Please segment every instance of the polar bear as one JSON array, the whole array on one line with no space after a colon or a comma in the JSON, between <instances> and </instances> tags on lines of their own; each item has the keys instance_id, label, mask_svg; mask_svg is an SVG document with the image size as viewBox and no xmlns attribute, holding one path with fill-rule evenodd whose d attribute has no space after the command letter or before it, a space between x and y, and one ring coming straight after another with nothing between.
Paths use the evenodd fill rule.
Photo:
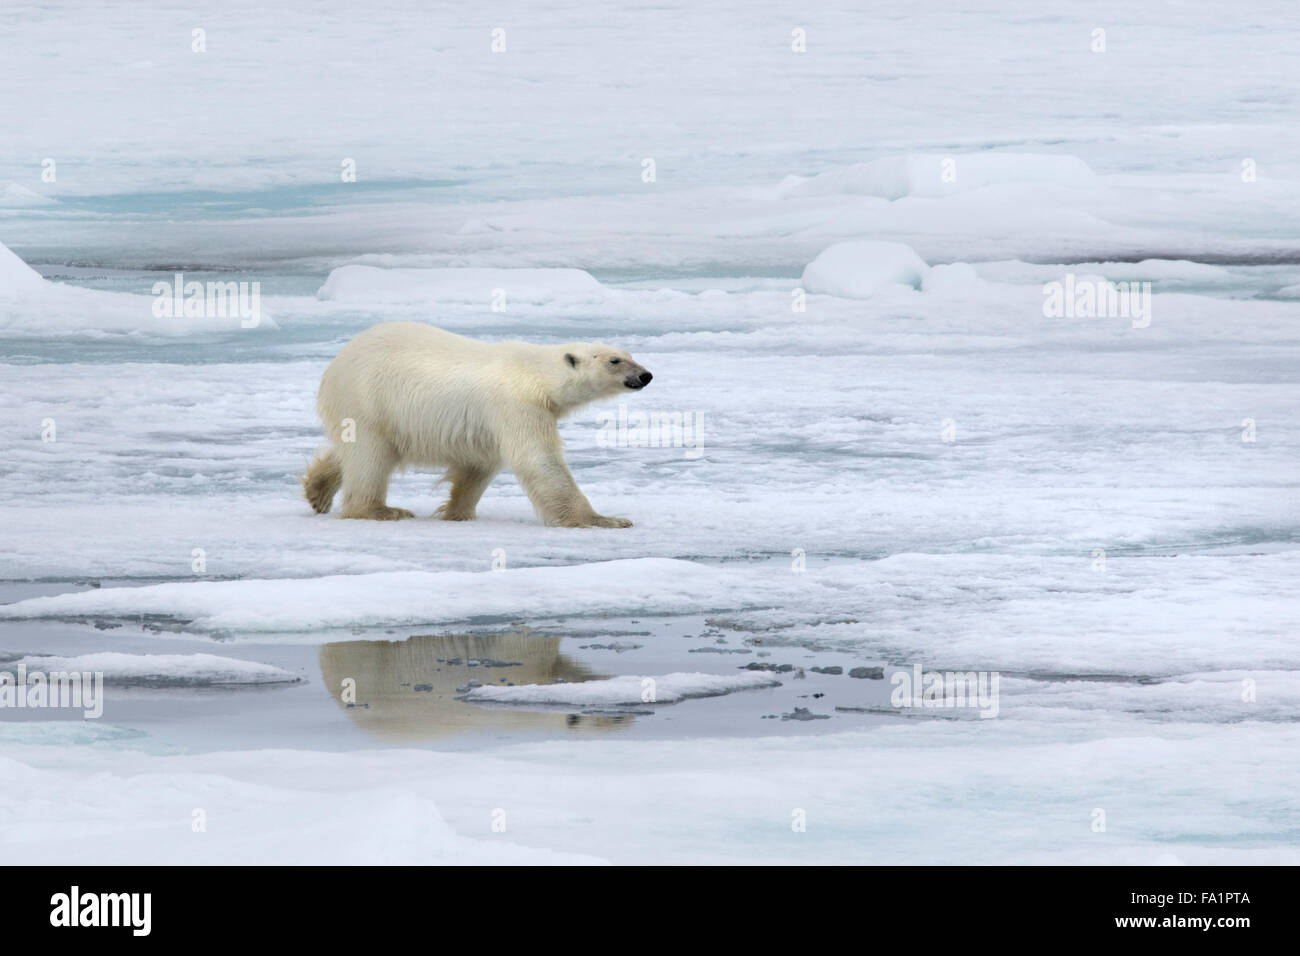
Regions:
<instances>
[{"instance_id":1,"label":"polar bear","mask_svg":"<svg viewBox=\"0 0 1300 956\"><path fill-rule=\"evenodd\" d=\"M413 512L386 505L389 480L394 468L409 466L445 467L451 497L434 514L445 520L474 520L478 501L495 475L506 466L514 472L545 525L572 527L630 527L630 520L599 515L578 488L566 464L556 420L592 401L645 387L653 377L625 351L598 343L542 345L519 342L485 343L416 322L390 322L371 327L347 343L323 374L317 406L332 446L320 450L302 480L305 495L317 513L327 513L340 486L343 492L342 518L390 520L413 517Z\"/></svg>"}]
</instances>

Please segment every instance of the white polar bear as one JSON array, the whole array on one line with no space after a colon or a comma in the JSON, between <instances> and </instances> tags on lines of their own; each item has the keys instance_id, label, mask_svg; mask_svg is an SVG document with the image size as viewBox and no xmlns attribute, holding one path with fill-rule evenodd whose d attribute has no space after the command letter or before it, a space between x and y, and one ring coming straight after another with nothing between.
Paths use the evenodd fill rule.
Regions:
<instances>
[{"instance_id":1,"label":"white polar bear","mask_svg":"<svg viewBox=\"0 0 1300 956\"><path fill-rule=\"evenodd\" d=\"M556 420L589 402L646 386L653 376L624 351L597 343L542 345L519 342L485 343L415 322L381 323L359 334L344 347L323 374L317 406L332 447L321 449L302 480L306 497L317 513L328 512L340 485L343 491L342 517L387 520L413 517L412 511L386 506L390 474L399 466L443 467L452 486L449 499L434 515L447 520L474 520L478 501L495 475L506 466L515 473L545 525L576 527L629 527L629 519L599 516L577 486L565 462Z\"/></svg>"}]
</instances>

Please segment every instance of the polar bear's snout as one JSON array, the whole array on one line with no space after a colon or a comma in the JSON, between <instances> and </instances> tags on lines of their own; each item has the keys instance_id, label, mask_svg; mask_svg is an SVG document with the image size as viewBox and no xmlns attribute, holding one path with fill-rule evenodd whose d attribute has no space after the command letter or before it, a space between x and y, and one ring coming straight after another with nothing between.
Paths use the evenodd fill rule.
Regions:
<instances>
[{"instance_id":1,"label":"polar bear's snout","mask_svg":"<svg viewBox=\"0 0 1300 956\"><path fill-rule=\"evenodd\" d=\"M653 376L649 371L642 370L638 373L634 372L626 377L624 383L627 388L634 390L639 390L645 387L652 380Z\"/></svg>"}]
</instances>

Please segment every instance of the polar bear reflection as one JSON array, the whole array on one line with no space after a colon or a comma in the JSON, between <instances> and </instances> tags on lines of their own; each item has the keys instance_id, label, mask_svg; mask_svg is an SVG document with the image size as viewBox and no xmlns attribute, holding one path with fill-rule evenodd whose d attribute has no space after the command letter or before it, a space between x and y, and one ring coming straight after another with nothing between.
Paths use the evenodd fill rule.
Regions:
<instances>
[{"instance_id":1,"label":"polar bear reflection","mask_svg":"<svg viewBox=\"0 0 1300 956\"><path fill-rule=\"evenodd\" d=\"M366 731L386 740L411 742L446 738L476 732L538 732L613 728L632 718L619 715L585 715L558 710L536 711L471 704L457 699L471 679L483 683L548 684L560 679L575 683L604 677L559 653L560 637L522 630L490 635L417 635L403 641L349 641L324 644L319 652L324 686L352 720ZM347 678L355 680L356 704L348 707L340 693Z\"/></svg>"}]
</instances>

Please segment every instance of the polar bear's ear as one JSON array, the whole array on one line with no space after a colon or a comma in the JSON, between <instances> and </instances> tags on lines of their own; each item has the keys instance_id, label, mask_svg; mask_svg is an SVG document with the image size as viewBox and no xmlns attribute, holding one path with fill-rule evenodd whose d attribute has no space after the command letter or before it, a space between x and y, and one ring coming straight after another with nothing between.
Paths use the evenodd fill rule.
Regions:
<instances>
[{"instance_id":1,"label":"polar bear's ear","mask_svg":"<svg viewBox=\"0 0 1300 956\"><path fill-rule=\"evenodd\" d=\"M576 367L578 361L576 357L571 353L565 353L565 359L571 367Z\"/></svg>"}]
</instances>

